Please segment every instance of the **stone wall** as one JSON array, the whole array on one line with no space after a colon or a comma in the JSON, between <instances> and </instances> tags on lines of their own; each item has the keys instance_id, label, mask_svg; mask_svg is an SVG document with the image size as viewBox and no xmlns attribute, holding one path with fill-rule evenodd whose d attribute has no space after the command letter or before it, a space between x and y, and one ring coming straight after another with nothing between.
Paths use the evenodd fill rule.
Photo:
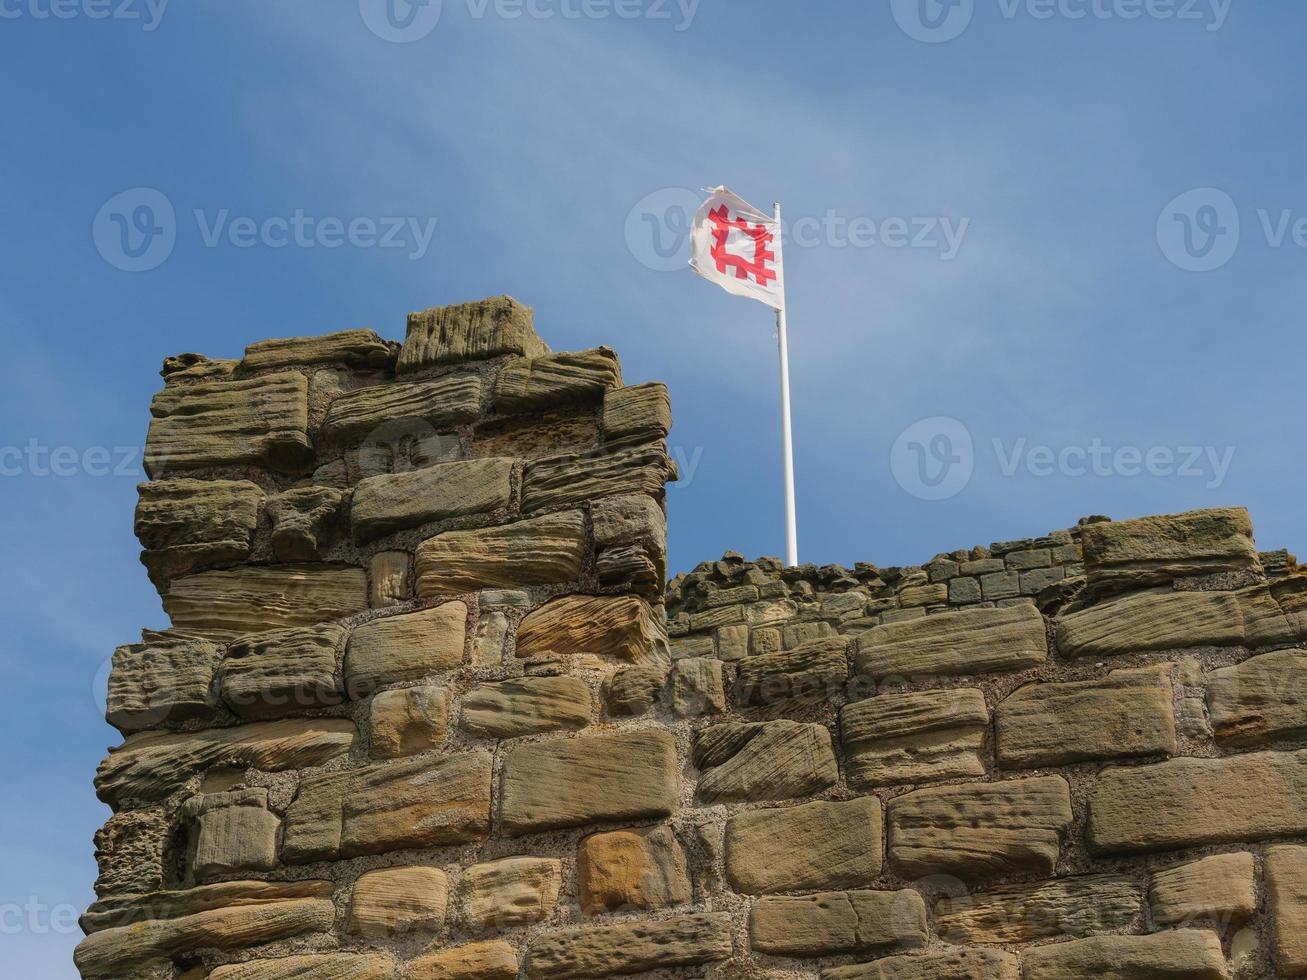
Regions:
<instances>
[{"instance_id":1,"label":"stone wall","mask_svg":"<svg viewBox=\"0 0 1307 980\"><path fill-rule=\"evenodd\" d=\"M76 960L85 978L256 980L556 980L642 974L666 978L876 980L1201 980L1307 976L1307 579L1285 553L1257 553L1246 511L1217 510L1115 523L1096 518L1048 537L939 556L919 569L798 567L729 554L669 583L664 604L668 399L662 385L624 386L612 351L549 354L524 308L506 297L412 315L402 349L365 331L255 344L241 361L170 358L154 410L137 523L145 563L174 625L115 653L107 717L126 737L99 769L96 791L115 811L96 839L101 874Z\"/></svg>"}]
</instances>

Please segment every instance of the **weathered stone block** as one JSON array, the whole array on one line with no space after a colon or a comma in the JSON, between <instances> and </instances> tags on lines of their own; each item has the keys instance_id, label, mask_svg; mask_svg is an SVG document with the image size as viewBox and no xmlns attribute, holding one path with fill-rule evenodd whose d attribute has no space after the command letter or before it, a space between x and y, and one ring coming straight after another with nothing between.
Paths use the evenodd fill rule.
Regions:
<instances>
[{"instance_id":1,"label":"weathered stone block","mask_svg":"<svg viewBox=\"0 0 1307 980\"><path fill-rule=\"evenodd\" d=\"M379 552L371 558L369 565L369 579L370 583L369 600L370 606L375 609L383 608L404 602L413 596L410 574L409 553L400 551Z\"/></svg>"},{"instance_id":2,"label":"weathered stone block","mask_svg":"<svg viewBox=\"0 0 1307 980\"><path fill-rule=\"evenodd\" d=\"M607 390L621 386L621 367L616 353L608 347L598 347L591 350L548 354L533 358L511 360L499 372L494 389L494 410L501 415L537 411L577 402L599 401Z\"/></svg>"},{"instance_id":3,"label":"weathered stone block","mask_svg":"<svg viewBox=\"0 0 1307 980\"><path fill-rule=\"evenodd\" d=\"M313 452L308 432L308 382L300 372L285 372L246 380L168 387L154 396L144 455L145 470L153 480L184 471L214 467L247 465L262 466L275 471L294 473L311 464Z\"/></svg>"},{"instance_id":4,"label":"weathered stone block","mask_svg":"<svg viewBox=\"0 0 1307 980\"><path fill-rule=\"evenodd\" d=\"M1244 507L1193 511L1181 514L1153 516L1129 521L1088 524L1083 528L1082 540L1088 589L1099 594L1131 590L1166 583L1177 578L1243 570L1259 567L1251 520Z\"/></svg>"},{"instance_id":5,"label":"weathered stone block","mask_svg":"<svg viewBox=\"0 0 1307 980\"><path fill-rule=\"evenodd\" d=\"M96 895L102 897L113 894L144 894L159 891L163 887L164 853L170 830L170 823L161 808L146 808L114 814L95 834L95 856L99 872L95 885Z\"/></svg>"},{"instance_id":6,"label":"weathered stone block","mask_svg":"<svg viewBox=\"0 0 1307 980\"><path fill-rule=\"evenodd\" d=\"M1043 618L1033 605L1025 604L1007 608L985 608L948 613L878 626L857 637L857 673L876 678L897 676L973 674L1022 670L1041 665L1047 660L1047 643Z\"/></svg>"},{"instance_id":7,"label":"weathered stone block","mask_svg":"<svg viewBox=\"0 0 1307 980\"><path fill-rule=\"evenodd\" d=\"M958 945L1024 943L1046 938L1075 938L1124 929L1134 921L1142 905L1142 886L1130 877L1104 874L1079 876L1032 884L1003 885L982 892L942 898L935 906L935 919L939 933L945 941Z\"/></svg>"},{"instance_id":8,"label":"weathered stone block","mask_svg":"<svg viewBox=\"0 0 1307 980\"><path fill-rule=\"evenodd\" d=\"M427 597L491 588L520 587L571 582L579 579L587 552L584 521L581 511L569 511L497 527L462 531L447 531L423 542L416 551L417 595Z\"/></svg>"},{"instance_id":9,"label":"weathered stone block","mask_svg":"<svg viewBox=\"0 0 1307 980\"><path fill-rule=\"evenodd\" d=\"M335 860L402 849L460 844L480 840L490 827L491 755L483 752L466 752L448 756L423 758L341 772L303 777L298 794L286 812L282 862L299 864L320 860Z\"/></svg>"},{"instance_id":10,"label":"weathered stone block","mask_svg":"<svg viewBox=\"0 0 1307 980\"><path fill-rule=\"evenodd\" d=\"M479 423L473 430L471 453L474 458L497 456L521 459L535 459L567 453L588 453L600 451L600 428L592 409L582 408L522 416L495 419Z\"/></svg>"},{"instance_id":11,"label":"weathered stone block","mask_svg":"<svg viewBox=\"0 0 1307 980\"><path fill-rule=\"evenodd\" d=\"M947 873L968 881L1002 874L1053 874L1062 841L1073 821L1068 783L1060 777L1039 777L1003 782L924 789L896 798L889 803L889 858L897 874L908 880Z\"/></svg>"},{"instance_id":12,"label":"weathered stone block","mask_svg":"<svg viewBox=\"0 0 1307 980\"><path fill-rule=\"evenodd\" d=\"M552 601L528 614L519 625L516 641L516 654L519 659L565 655L590 656L633 663L666 660L665 646L649 605L636 596L596 596L570 595Z\"/></svg>"},{"instance_id":13,"label":"weathered stone block","mask_svg":"<svg viewBox=\"0 0 1307 980\"><path fill-rule=\"evenodd\" d=\"M673 664L671 678L672 711L679 717L684 718L721 714L726 711L726 700L721 662L715 659L701 658L687 658L678 660Z\"/></svg>"},{"instance_id":14,"label":"weathered stone block","mask_svg":"<svg viewBox=\"0 0 1307 980\"><path fill-rule=\"evenodd\" d=\"M304 880L293 882L269 882L245 880L203 885L176 891L157 891L146 894L131 894L107 898L96 902L81 919L81 925L88 935L109 929L144 924L143 929L149 929L151 923L190 916L202 912L241 906L261 906L296 900L331 900L334 889L333 882L322 880Z\"/></svg>"},{"instance_id":15,"label":"weathered stone block","mask_svg":"<svg viewBox=\"0 0 1307 980\"><path fill-rule=\"evenodd\" d=\"M822 980L1019 980L1019 961L1015 955L1000 950L984 949L947 949L911 955L892 956L869 963L828 969L821 973Z\"/></svg>"},{"instance_id":16,"label":"weathered stone block","mask_svg":"<svg viewBox=\"0 0 1307 980\"><path fill-rule=\"evenodd\" d=\"M1182 758L1151 766L1105 769L1089 794L1089 844L1094 853L1138 853L1220 843L1232 843L1307 833L1307 751L1292 753L1262 753L1221 758Z\"/></svg>"},{"instance_id":17,"label":"weathered stone block","mask_svg":"<svg viewBox=\"0 0 1307 980\"><path fill-rule=\"evenodd\" d=\"M418 612L374 620L355 629L349 638L344 664L347 692L356 699L387 684L419 680L431 674L449 671L461 666L465 658L467 613L466 604L455 601Z\"/></svg>"},{"instance_id":18,"label":"weathered stone block","mask_svg":"<svg viewBox=\"0 0 1307 980\"><path fill-rule=\"evenodd\" d=\"M694 765L703 771L698 783L698 798L705 803L782 800L816 794L832 786L838 779L838 768L829 731L821 725L781 721L760 723L729 723L706 728L696 739L693 754Z\"/></svg>"},{"instance_id":19,"label":"weathered stone block","mask_svg":"<svg viewBox=\"0 0 1307 980\"><path fill-rule=\"evenodd\" d=\"M909 890L895 891L861 891L819 893L803 897L769 896L758 899L752 907L749 922L750 941L754 949L761 952L792 957L812 957L871 950L894 951L924 946L927 940L926 911L923 899L917 892Z\"/></svg>"},{"instance_id":20,"label":"weathered stone block","mask_svg":"<svg viewBox=\"0 0 1307 980\"><path fill-rule=\"evenodd\" d=\"M1253 856L1245 851L1231 854L1215 855L1155 873L1152 877L1149 894L1154 921L1161 925L1186 925L1197 920L1213 920L1224 925L1244 922L1256 912L1257 902Z\"/></svg>"},{"instance_id":21,"label":"weathered stone block","mask_svg":"<svg viewBox=\"0 0 1307 980\"><path fill-rule=\"evenodd\" d=\"M1085 977L1101 977L1113 980L1227 980L1226 963L1219 938L1212 931L1180 930L1145 936L1100 936L1026 950L1022 958L1022 968L1024 980L1080 980Z\"/></svg>"},{"instance_id":22,"label":"weathered stone block","mask_svg":"<svg viewBox=\"0 0 1307 980\"><path fill-rule=\"evenodd\" d=\"M277 839L280 820L267 809L268 791L256 789L206 795L190 800L183 809L184 816L194 821L194 834L188 863L197 881L209 881L222 876L245 872L270 871L276 867Z\"/></svg>"},{"instance_id":23,"label":"weathered stone block","mask_svg":"<svg viewBox=\"0 0 1307 980\"><path fill-rule=\"evenodd\" d=\"M518 745L506 752L499 803L501 824L506 835L515 836L600 822L667 818L671 813L677 799L679 766L673 736L665 731L646 730L635 732L587 736Z\"/></svg>"},{"instance_id":24,"label":"weathered stone block","mask_svg":"<svg viewBox=\"0 0 1307 980\"><path fill-rule=\"evenodd\" d=\"M272 718L339 704L343 700L342 681L338 668L338 654L349 632L338 623L318 626L266 632L240 638L230 645L218 674L221 696L235 714L244 718Z\"/></svg>"},{"instance_id":25,"label":"weathered stone block","mask_svg":"<svg viewBox=\"0 0 1307 980\"><path fill-rule=\"evenodd\" d=\"M296 365L311 365L333 363L362 368L386 368L394 362L396 352L392 345L381 338L373 330L360 328L340 331L318 336L263 340L246 347L242 365L245 370L252 371Z\"/></svg>"},{"instance_id":26,"label":"weathered stone block","mask_svg":"<svg viewBox=\"0 0 1307 980\"><path fill-rule=\"evenodd\" d=\"M368 477L355 487L351 509L352 534L356 544L363 544L394 532L453 517L488 513L508 507L511 502L511 479L514 463L511 459L487 459L442 463L413 471Z\"/></svg>"},{"instance_id":27,"label":"weathered stone block","mask_svg":"<svg viewBox=\"0 0 1307 980\"><path fill-rule=\"evenodd\" d=\"M438 686L427 685L380 692L373 697L370 712L370 734L371 752L374 757L383 759L404 757L439 748L444 742L448 721L448 689Z\"/></svg>"},{"instance_id":28,"label":"weathered stone block","mask_svg":"<svg viewBox=\"0 0 1307 980\"><path fill-rule=\"evenodd\" d=\"M522 509L524 513L570 505L614 495L645 494L661 500L667 480L675 479L675 468L661 444L599 455L568 454L531 461L526 464L522 492Z\"/></svg>"},{"instance_id":29,"label":"weathered stone block","mask_svg":"<svg viewBox=\"0 0 1307 980\"><path fill-rule=\"evenodd\" d=\"M282 562L320 561L333 542L339 529L341 512L344 495L340 489L318 486L311 486L292 489L269 499L266 509L272 526L271 541L274 556Z\"/></svg>"},{"instance_id":30,"label":"weathered stone block","mask_svg":"<svg viewBox=\"0 0 1307 980\"><path fill-rule=\"evenodd\" d=\"M460 725L468 733L480 738L507 739L553 731L579 730L590 724L592 710L590 689L581 678L569 676L522 677L521 678L479 685L470 692L463 701Z\"/></svg>"},{"instance_id":31,"label":"weathered stone block","mask_svg":"<svg viewBox=\"0 0 1307 980\"><path fill-rule=\"evenodd\" d=\"M222 653L222 647L209 641L160 634L147 643L119 647L114 651L106 701L106 720L123 732L144 730L170 722L186 721L211 717L217 704L213 681Z\"/></svg>"},{"instance_id":32,"label":"weathered stone block","mask_svg":"<svg viewBox=\"0 0 1307 980\"><path fill-rule=\"evenodd\" d=\"M1292 845L1278 845L1267 849L1265 868L1268 910L1272 921L1273 947L1275 962L1280 975L1286 977L1307 976L1307 847Z\"/></svg>"},{"instance_id":33,"label":"weathered stone block","mask_svg":"<svg viewBox=\"0 0 1307 980\"><path fill-rule=\"evenodd\" d=\"M219 967L208 975L208 980L392 980L396 970L395 962L390 956L382 954L322 954L284 957L268 960L256 960Z\"/></svg>"},{"instance_id":34,"label":"weathered stone block","mask_svg":"<svg viewBox=\"0 0 1307 980\"><path fill-rule=\"evenodd\" d=\"M831 637L812 641L789 650L747 658L741 662L735 688L737 701L742 706L827 702L844 692L848 679L848 652L851 641L846 637Z\"/></svg>"},{"instance_id":35,"label":"weathered stone block","mask_svg":"<svg viewBox=\"0 0 1307 980\"><path fill-rule=\"evenodd\" d=\"M1238 665L1215 670L1211 673L1208 689L1208 703L1216 737L1234 745L1253 744L1275 738L1297 736L1307 732L1307 654L1300 650L1284 650L1253 657Z\"/></svg>"},{"instance_id":36,"label":"weathered stone block","mask_svg":"<svg viewBox=\"0 0 1307 980\"><path fill-rule=\"evenodd\" d=\"M606 685L606 701L608 713L614 716L638 716L646 713L656 704L668 675L668 668L659 664L621 669L615 673Z\"/></svg>"},{"instance_id":37,"label":"weathered stone block","mask_svg":"<svg viewBox=\"0 0 1307 980\"><path fill-rule=\"evenodd\" d=\"M850 785L861 788L985 775L986 769L982 756L990 716L982 691L972 689L949 690L885 695L847 705L841 712L840 721Z\"/></svg>"},{"instance_id":38,"label":"weathered stone block","mask_svg":"<svg viewBox=\"0 0 1307 980\"><path fill-rule=\"evenodd\" d=\"M461 914L465 924L478 929L502 929L527 925L544 920L552 913L558 901L562 883L562 864L558 859L526 857L511 857L472 866L464 873L461 889Z\"/></svg>"},{"instance_id":39,"label":"weathered stone block","mask_svg":"<svg viewBox=\"0 0 1307 980\"><path fill-rule=\"evenodd\" d=\"M453 362L515 354L533 357L547 352L548 348L534 331L532 310L506 295L460 304L435 308L409 314L405 341L398 360L397 371L402 374Z\"/></svg>"},{"instance_id":40,"label":"weathered stone block","mask_svg":"<svg viewBox=\"0 0 1307 980\"><path fill-rule=\"evenodd\" d=\"M448 879L445 872L436 868L416 866L383 869L368 872L360 876L355 884L346 932L365 938L387 938L415 931L440 932L443 928L448 898Z\"/></svg>"},{"instance_id":41,"label":"weathered stone block","mask_svg":"<svg viewBox=\"0 0 1307 980\"><path fill-rule=\"evenodd\" d=\"M1020 689L999 704L995 711L998 765L1009 769L1068 765L1089 760L1176 753L1177 747L1172 686L1168 668L1114 671L1106 679L1081 682L1032 684Z\"/></svg>"},{"instance_id":42,"label":"weathered stone block","mask_svg":"<svg viewBox=\"0 0 1307 980\"><path fill-rule=\"evenodd\" d=\"M666 439L672 425L671 403L667 387L660 383L648 383L635 386L611 389L605 394L603 405L603 431L605 446L611 450Z\"/></svg>"},{"instance_id":43,"label":"weathered stone block","mask_svg":"<svg viewBox=\"0 0 1307 980\"><path fill-rule=\"evenodd\" d=\"M448 428L475 420L480 416L481 382L476 374L453 374L430 381L380 385L345 392L334 400L324 420L322 431L325 443L338 447L353 447L370 440L394 438L402 428L411 438L431 438L437 429Z\"/></svg>"},{"instance_id":44,"label":"weathered stone block","mask_svg":"<svg viewBox=\"0 0 1307 980\"><path fill-rule=\"evenodd\" d=\"M135 533L145 550L141 558L157 588L164 591L172 578L206 564L239 561L249 557L264 493L256 484L246 481L177 479L140 484L135 517Z\"/></svg>"},{"instance_id":45,"label":"weathered stone block","mask_svg":"<svg viewBox=\"0 0 1307 980\"><path fill-rule=\"evenodd\" d=\"M725 833L725 871L732 888L743 895L819 889L855 888L868 885L880 874L883 854L882 808L879 799L868 797L842 802L816 802L788 808L750 811L729 819Z\"/></svg>"},{"instance_id":46,"label":"weathered stone block","mask_svg":"<svg viewBox=\"0 0 1307 980\"><path fill-rule=\"evenodd\" d=\"M589 916L608 912L660 908L690 902L692 894L686 857L671 828L665 825L644 830L626 830L592 835L581 842L578 852L577 874L581 908Z\"/></svg>"},{"instance_id":47,"label":"weathered stone block","mask_svg":"<svg viewBox=\"0 0 1307 980\"><path fill-rule=\"evenodd\" d=\"M405 980L518 980L518 953L505 941L490 941L464 945L421 956L409 961L405 966Z\"/></svg>"},{"instance_id":48,"label":"weathered stone block","mask_svg":"<svg viewBox=\"0 0 1307 980\"><path fill-rule=\"evenodd\" d=\"M530 946L525 967L528 980L571 980L575 978L596 978L702 964L728 959L731 955L730 916L726 913L696 913L655 921L642 921L570 930L537 938Z\"/></svg>"},{"instance_id":49,"label":"weathered stone block","mask_svg":"<svg viewBox=\"0 0 1307 980\"><path fill-rule=\"evenodd\" d=\"M1144 594L1112 600L1059 618L1056 623L1058 649L1068 657L1091 657L1187 647L1237 645L1243 643L1246 635L1244 616L1238 594L1229 592L1176 592Z\"/></svg>"}]
</instances>

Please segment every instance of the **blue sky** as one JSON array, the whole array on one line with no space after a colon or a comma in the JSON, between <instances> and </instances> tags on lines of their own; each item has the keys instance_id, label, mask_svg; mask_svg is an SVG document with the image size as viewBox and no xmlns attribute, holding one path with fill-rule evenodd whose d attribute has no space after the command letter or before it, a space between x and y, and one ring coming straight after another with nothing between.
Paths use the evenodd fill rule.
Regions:
<instances>
[{"instance_id":1,"label":"blue sky","mask_svg":"<svg viewBox=\"0 0 1307 980\"><path fill-rule=\"evenodd\" d=\"M225 0L221 3L67 0L0 0L0 77L7 93L0 159L0 321L8 354L0 363L0 447L3 534L0 735L0 936L13 976L73 977L68 913L92 899L92 834L108 813L91 795L92 770L115 738L95 700L112 647L165 622L131 536L137 458L162 357L187 350L234 357L252 340L365 326L401 339L406 311L508 291L536 308L537 329L556 350L609 344L621 352L628 381L668 381L678 422L672 437L686 480L669 492L673 570L737 549L752 556L782 552L775 348L769 311L660 264L676 245L686 192L722 182L763 208L780 199L793 226L787 253L801 559L818 562L918 563L943 550L1045 532L1097 512L1119 517L1238 503L1251 508L1261 546L1307 550L1297 489L1307 478L1299 403L1307 233L1302 6L1241 0L923 0L859 3L621 0L453 0L386 18L382 0ZM170 255L135 273L101 211L137 216L143 187L172 207ZM369 240L366 220L401 219L397 249ZM276 245L297 212L312 245ZM57 476L29 446L63 451ZM335 248L333 220L357 233Z\"/></svg>"}]
</instances>

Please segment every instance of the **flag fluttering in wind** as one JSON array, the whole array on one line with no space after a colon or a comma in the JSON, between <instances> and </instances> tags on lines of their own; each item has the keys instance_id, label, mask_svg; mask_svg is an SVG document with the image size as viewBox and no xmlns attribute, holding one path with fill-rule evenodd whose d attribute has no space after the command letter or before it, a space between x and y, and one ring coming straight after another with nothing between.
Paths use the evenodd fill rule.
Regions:
<instances>
[{"instance_id":1,"label":"flag fluttering in wind","mask_svg":"<svg viewBox=\"0 0 1307 980\"><path fill-rule=\"evenodd\" d=\"M784 466L786 527L786 564L792 567L798 564L785 299L780 204L775 204L772 216L763 213L724 187L720 186L706 192L710 195L697 212L691 230L691 266L695 272L731 293L760 301L776 310L781 388L782 442Z\"/></svg>"}]
</instances>

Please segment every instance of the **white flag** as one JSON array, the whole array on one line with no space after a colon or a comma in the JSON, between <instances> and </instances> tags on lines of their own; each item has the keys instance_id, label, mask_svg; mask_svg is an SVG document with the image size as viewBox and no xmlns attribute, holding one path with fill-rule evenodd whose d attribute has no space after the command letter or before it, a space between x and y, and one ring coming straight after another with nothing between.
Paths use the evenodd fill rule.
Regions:
<instances>
[{"instance_id":1,"label":"white flag","mask_svg":"<svg viewBox=\"0 0 1307 980\"><path fill-rule=\"evenodd\" d=\"M756 299L779 311L785 307L780 224L773 216L759 211L724 187L716 187L696 214L691 231L691 267L700 275L734 294Z\"/></svg>"}]
</instances>

